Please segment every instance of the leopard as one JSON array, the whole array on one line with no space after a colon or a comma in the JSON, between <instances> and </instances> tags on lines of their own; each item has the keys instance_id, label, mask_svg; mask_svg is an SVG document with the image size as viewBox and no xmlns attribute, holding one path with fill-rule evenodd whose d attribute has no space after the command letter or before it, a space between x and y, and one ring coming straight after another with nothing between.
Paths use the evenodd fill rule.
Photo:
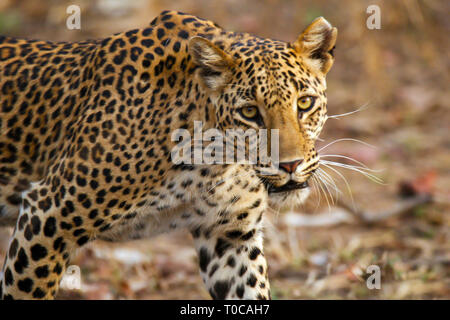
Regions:
<instances>
[{"instance_id":1,"label":"leopard","mask_svg":"<svg viewBox=\"0 0 450 320\"><path fill-rule=\"evenodd\" d=\"M57 42L0 36L0 225L14 227L5 258L0 286L0 298L5 299L55 299L61 279L78 249L95 240L124 241L142 239L184 228L192 236L202 280L212 299L271 299L267 262L263 246L267 209L303 203L310 192L308 181L320 163L315 144L324 125L327 111L326 76L333 63L337 29L322 17L317 18L292 42L262 38L248 33L226 31L214 22L181 12L165 10L147 26L100 39L75 42ZM170 153L177 144L171 134L180 128L193 134L195 121L201 121L204 128L223 132L228 129L276 129L278 134L279 165L267 171L258 163L174 163Z\"/></svg>"}]
</instances>

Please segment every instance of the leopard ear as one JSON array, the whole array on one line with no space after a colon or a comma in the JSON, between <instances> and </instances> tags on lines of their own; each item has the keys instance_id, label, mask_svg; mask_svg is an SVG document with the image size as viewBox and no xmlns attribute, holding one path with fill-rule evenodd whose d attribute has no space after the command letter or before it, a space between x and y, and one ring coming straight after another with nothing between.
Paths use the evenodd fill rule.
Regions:
<instances>
[{"instance_id":1,"label":"leopard ear","mask_svg":"<svg viewBox=\"0 0 450 320\"><path fill-rule=\"evenodd\" d=\"M320 70L324 74L328 73L334 61L333 51L335 46L337 35L337 29L330 24L327 20L322 17L319 17L314 20L303 32L293 44L294 48L303 56L306 58L306 61L312 68Z\"/></svg>"},{"instance_id":2,"label":"leopard ear","mask_svg":"<svg viewBox=\"0 0 450 320\"><path fill-rule=\"evenodd\" d=\"M220 90L223 86L227 84L231 76L231 69L234 64L232 58L226 53L211 42L204 38L196 36L190 39L189 44L189 52L192 57L195 64L199 66L199 74L205 85L212 90Z\"/></svg>"}]
</instances>

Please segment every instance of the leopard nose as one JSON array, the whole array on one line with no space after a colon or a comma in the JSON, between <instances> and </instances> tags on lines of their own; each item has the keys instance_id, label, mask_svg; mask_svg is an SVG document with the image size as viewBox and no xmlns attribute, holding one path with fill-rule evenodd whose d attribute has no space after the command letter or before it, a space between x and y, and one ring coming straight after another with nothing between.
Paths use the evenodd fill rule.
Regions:
<instances>
[{"instance_id":1,"label":"leopard nose","mask_svg":"<svg viewBox=\"0 0 450 320\"><path fill-rule=\"evenodd\" d=\"M291 173L295 172L296 168L303 162L303 159L299 159L289 162L284 162L279 164L281 168L285 171L289 173Z\"/></svg>"}]
</instances>

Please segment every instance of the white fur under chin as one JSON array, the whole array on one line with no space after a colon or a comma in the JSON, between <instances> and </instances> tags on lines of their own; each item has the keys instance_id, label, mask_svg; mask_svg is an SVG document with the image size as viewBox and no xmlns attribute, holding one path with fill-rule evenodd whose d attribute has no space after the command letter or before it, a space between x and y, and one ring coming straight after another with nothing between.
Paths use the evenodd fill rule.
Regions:
<instances>
[{"instance_id":1,"label":"white fur under chin","mask_svg":"<svg viewBox=\"0 0 450 320\"><path fill-rule=\"evenodd\" d=\"M275 193L269 194L269 207L276 210L282 210L288 208L292 208L297 206L301 204L306 200L310 193L310 187L302 189L279 193Z\"/></svg>"}]
</instances>

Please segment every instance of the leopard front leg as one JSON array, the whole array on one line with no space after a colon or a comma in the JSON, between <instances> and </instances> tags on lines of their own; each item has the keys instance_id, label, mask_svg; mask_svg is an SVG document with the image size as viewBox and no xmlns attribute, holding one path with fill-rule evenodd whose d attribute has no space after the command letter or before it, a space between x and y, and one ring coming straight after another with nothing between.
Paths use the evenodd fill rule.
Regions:
<instances>
[{"instance_id":1,"label":"leopard front leg","mask_svg":"<svg viewBox=\"0 0 450 320\"><path fill-rule=\"evenodd\" d=\"M73 214L74 208L70 202L55 201L55 196L46 185L43 183L34 185L30 191L24 195L19 217L7 252L3 270L3 277L1 282L0 297L4 299L51 299L55 296L70 256L73 250L86 242L89 238L88 234L74 228L80 218ZM72 212L72 217L60 219L62 212L67 215ZM80 237L73 236L79 233Z\"/></svg>"},{"instance_id":2,"label":"leopard front leg","mask_svg":"<svg viewBox=\"0 0 450 320\"><path fill-rule=\"evenodd\" d=\"M65 166L67 171L61 173L57 170L48 170L53 173L38 183L33 183L28 191L22 194L23 200L13 236L8 249L3 269L3 275L0 287L0 297L4 299L53 299L57 293L60 281L65 271L73 252L94 238L98 232L110 226L105 220L101 219L101 207L92 205L96 199L87 190L83 181L86 177L79 175L74 179L69 167Z\"/></svg>"},{"instance_id":3,"label":"leopard front leg","mask_svg":"<svg viewBox=\"0 0 450 320\"><path fill-rule=\"evenodd\" d=\"M42 182L33 184L30 190L23 194L23 200L19 216L3 267L3 276L0 286L0 297L4 299L53 299L57 293L60 281L65 271L74 250L82 246L94 237L92 224L87 218L89 210L87 201L91 201L86 195L84 205L77 205L77 200L82 199L83 195L74 187L67 191L70 187L62 184L58 186L55 179L48 179L54 183L48 184L45 178Z\"/></svg>"},{"instance_id":4,"label":"leopard front leg","mask_svg":"<svg viewBox=\"0 0 450 320\"><path fill-rule=\"evenodd\" d=\"M249 230L234 230L223 233L210 233L197 230L193 231L196 249L199 257L200 272L207 288L212 297L219 300L226 299L270 299L270 288L267 273L267 265L263 250L263 243L261 226L257 226L253 229Z\"/></svg>"},{"instance_id":5,"label":"leopard front leg","mask_svg":"<svg viewBox=\"0 0 450 320\"><path fill-rule=\"evenodd\" d=\"M239 178L240 174L237 178L228 179L215 188L213 192L201 197L194 209L197 215L201 215L204 223L191 229L199 259L200 271L207 288L214 299L270 299L270 288L267 273L267 265L263 250L263 215L267 207L267 193L263 185L251 175L247 179Z\"/></svg>"}]
</instances>

